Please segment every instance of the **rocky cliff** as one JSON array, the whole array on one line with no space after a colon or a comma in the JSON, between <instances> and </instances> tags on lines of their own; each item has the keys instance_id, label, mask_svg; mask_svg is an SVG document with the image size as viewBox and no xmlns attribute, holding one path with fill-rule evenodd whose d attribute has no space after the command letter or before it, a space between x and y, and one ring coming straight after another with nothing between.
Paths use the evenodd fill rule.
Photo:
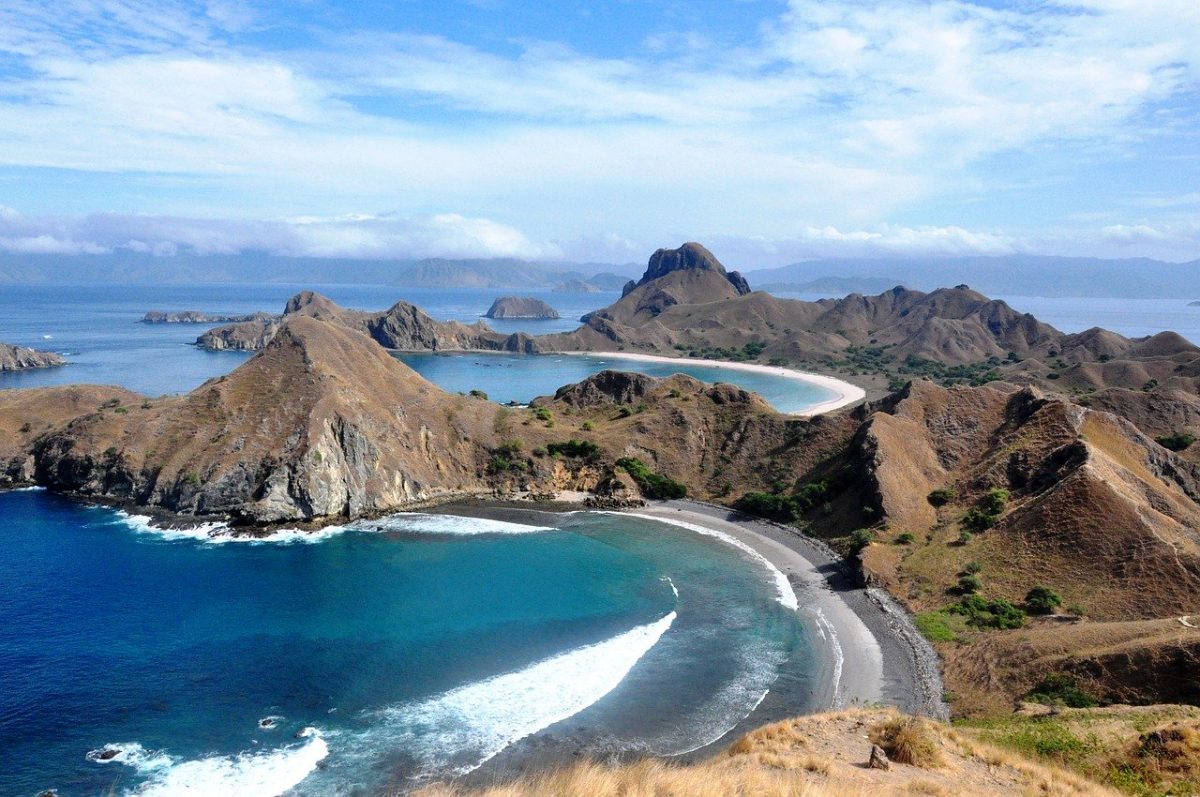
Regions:
<instances>
[{"instance_id":1,"label":"rocky cliff","mask_svg":"<svg viewBox=\"0 0 1200 797\"><path fill-rule=\"evenodd\" d=\"M492 319L557 319L561 316L555 309L545 302L539 299L526 297L501 297L496 299L490 307L485 316Z\"/></svg>"},{"instance_id":2,"label":"rocky cliff","mask_svg":"<svg viewBox=\"0 0 1200 797\"><path fill-rule=\"evenodd\" d=\"M65 364L65 360L58 354L0 343L0 371L10 371L57 366Z\"/></svg>"}]
</instances>

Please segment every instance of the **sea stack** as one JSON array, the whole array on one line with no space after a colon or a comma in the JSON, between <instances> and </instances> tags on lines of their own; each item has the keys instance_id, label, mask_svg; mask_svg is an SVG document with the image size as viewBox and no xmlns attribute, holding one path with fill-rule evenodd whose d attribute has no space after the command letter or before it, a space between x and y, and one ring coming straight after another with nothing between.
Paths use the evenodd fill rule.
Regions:
<instances>
[{"instance_id":1,"label":"sea stack","mask_svg":"<svg viewBox=\"0 0 1200 797\"><path fill-rule=\"evenodd\" d=\"M545 302L539 299L526 297L502 297L495 300L485 315L489 319L507 320L516 319L531 319L542 320L559 319L560 315L555 309Z\"/></svg>"}]
</instances>

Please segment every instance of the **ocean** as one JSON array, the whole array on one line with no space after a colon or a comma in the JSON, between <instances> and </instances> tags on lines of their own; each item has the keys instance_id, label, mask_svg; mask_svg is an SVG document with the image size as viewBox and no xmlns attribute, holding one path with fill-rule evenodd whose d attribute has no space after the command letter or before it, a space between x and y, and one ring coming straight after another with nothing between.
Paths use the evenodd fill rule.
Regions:
<instances>
[{"instance_id":1,"label":"ocean","mask_svg":"<svg viewBox=\"0 0 1200 797\"><path fill-rule=\"evenodd\" d=\"M664 754L680 753L712 741L745 717L780 677L803 695L820 668L809 659L810 619L791 610L777 573L727 542L644 519L594 512L496 517L408 514L311 535L282 533L267 542L213 541L200 532L156 531L145 520L33 490L0 494L0 719L0 795L32 795L53 787L62 797L100 793L290 795L372 794L429 777L470 771L523 736L552 727L556 739Z\"/></svg>"}]
</instances>

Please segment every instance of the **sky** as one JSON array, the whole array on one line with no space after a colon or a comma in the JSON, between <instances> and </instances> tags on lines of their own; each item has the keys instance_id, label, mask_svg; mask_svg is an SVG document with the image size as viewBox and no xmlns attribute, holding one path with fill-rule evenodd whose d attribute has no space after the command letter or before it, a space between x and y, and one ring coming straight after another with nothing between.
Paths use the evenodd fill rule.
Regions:
<instances>
[{"instance_id":1,"label":"sky","mask_svg":"<svg viewBox=\"0 0 1200 797\"><path fill-rule=\"evenodd\" d=\"M640 263L656 248L699 239L735 268L773 266L811 258L1029 253L1190 260L1200 258L1200 3L1195 0L956 0L621 0L614 2L483 0L313 0L156 2L145 0L6 0L0 6L0 252L60 254L119 252L258 253L361 258L498 257Z\"/></svg>"}]
</instances>

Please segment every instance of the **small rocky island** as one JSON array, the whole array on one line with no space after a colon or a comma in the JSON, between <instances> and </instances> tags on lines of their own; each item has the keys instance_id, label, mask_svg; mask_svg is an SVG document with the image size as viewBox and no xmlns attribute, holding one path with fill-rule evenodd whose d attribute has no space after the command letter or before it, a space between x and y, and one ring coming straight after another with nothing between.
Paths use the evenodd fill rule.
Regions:
<instances>
[{"instance_id":1,"label":"small rocky island","mask_svg":"<svg viewBox=\"0 0 1200 797\"><path fill-rule=\"evenodd\" d=\"M268 314L262 313L234 315L224 314L212 314L191 310L174 312L150 311L143 316L140 323L149 324L216 324L239 323L269 318Z\"/></svg>"},{"instance_id":2,"label":"small rocky island","mask_svg":"<svg viewBox=\"0 0 1200 797\"><path fill-rule=\"evenodd\" d=\"M533 319L544 320L559 319L560 315L555 309L545 302L536 298L520 297L502 297L495 300L485 315L489 319L509 320L514 319Z\"/></svg>"},{"instance_id":3,"label":"small rocky island","mask_svg":"<svg viewBox=\"0 0 1200 797\"><path fill-rule=\"evenodd\" d=\"M8 344L0 343L0 372L41 368L65 365L65 361L62 356L52 352L47 352Z\"/></svg>"}]
</instances>

